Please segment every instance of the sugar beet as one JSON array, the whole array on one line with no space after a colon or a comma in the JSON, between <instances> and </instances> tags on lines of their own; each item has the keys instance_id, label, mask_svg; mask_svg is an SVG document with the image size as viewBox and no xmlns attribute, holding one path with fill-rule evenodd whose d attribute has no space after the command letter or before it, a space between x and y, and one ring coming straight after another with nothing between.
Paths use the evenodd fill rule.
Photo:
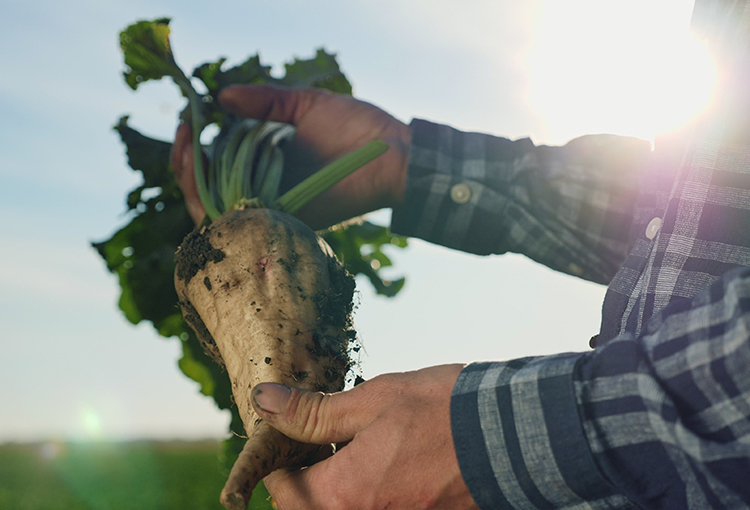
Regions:
<instances>
[{"instance_id":1,"label":"sugar beet","mask_svg":"<svg viewBox=\"0 0 750 510\"><path fill-rule=\"evenodd\" d=\"M298 220L282 212L266 209L243 209L228 212L208 226L196 230L186 237L176 255L175 284L185 318L195 331L206 351L227 370L231 382L234 399L244 424L248 440L230 475L221 496L222 504L231 509L244 509L255 485L272 470L300 463L320 447L291 441L260 420L251 405L251 389L260 382L276 382L316 391L340 391L350 366L349 348L355 335L351 322L354 279L344 269L325 242Z\"/></svg>"}]
</instances>

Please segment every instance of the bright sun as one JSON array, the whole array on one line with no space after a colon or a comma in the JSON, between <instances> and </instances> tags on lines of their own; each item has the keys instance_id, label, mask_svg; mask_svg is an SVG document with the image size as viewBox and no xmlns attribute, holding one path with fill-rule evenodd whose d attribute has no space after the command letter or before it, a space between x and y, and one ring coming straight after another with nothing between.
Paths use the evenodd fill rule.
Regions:
<instances>
[{"instance_id":1,"label":"bright sun","mask_svg":"<svg viewBox=\"0 0 750 510\"><path fill-rule=\"evenodd\" d=\"M525 67L528 71L529 86L527 99L531 108L538 113L546 126L545 143L559 143L582 133L609 132L651 139L657 134L678 128L707 107L715 87L716 70L705 46L688 31L692 2L677 0L616 2L608 0L575 0L571 1L545 0L540 5L533 47L526 57Z\"/></svg>"}]
</instances>

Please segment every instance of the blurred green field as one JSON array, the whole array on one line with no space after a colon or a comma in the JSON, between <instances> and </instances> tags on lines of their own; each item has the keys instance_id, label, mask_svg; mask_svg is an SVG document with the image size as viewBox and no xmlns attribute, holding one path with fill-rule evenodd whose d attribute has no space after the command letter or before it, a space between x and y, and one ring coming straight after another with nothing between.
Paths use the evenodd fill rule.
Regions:
<instances>
[{"instance_id":1,"label":"blurred green field","mask_svg":"<svg viewBox=\"0 0 750 510\"><path fill-rule=\"evenodd\" d=\"M220 443L212 441L198 442L154 442L77 444L52 442L31 444L0 444L0 509L8 510L221 510L218 497L226 477L226 471L219 462ZM270 509L266 493L257 490L250 506L252 510Z\"/></svg>"}]
</instances>

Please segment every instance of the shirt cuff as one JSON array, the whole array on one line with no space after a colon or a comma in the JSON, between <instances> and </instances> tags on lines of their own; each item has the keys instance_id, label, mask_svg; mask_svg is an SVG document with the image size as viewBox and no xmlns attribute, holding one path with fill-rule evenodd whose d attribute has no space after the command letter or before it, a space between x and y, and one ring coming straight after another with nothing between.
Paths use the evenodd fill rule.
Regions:
<instances>
[{"instance_id":1,"label":"shirt cuff","mask_svg":"<svg viewBox=\"0 0 750 510\"><path fill-rule=\"evenodd\" d=\"M537 508L541 509L564 508L577 508L586 501L589 508L631 508L630 504L601 474L594 461L579 418L573 376L577 363L585 355L576 353L536 358L528 358L501 363L479 363L470 365L463 370L454 388L451 403L451 418L454 443L462 475L477 505L483 509Z\"/></svg>"}]
</instances>

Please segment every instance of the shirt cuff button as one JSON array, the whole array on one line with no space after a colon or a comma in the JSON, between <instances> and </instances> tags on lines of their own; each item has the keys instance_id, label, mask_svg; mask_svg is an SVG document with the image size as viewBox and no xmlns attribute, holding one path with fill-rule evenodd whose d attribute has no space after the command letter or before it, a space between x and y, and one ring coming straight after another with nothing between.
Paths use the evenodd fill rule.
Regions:
<instances>
[{"instance_id":1,"label":"shirt cuff button","mask_svg":"<svg viewBox=\"0 0 750 510\"><path fill-rule=\"evenodd\" d=\"M656 236L662 224L662 219L657 217L651 220L646 228L645 235L649 240L653 240Z\"/></svg>"},{"instance_id":2,"label":"shirt cuff button","mask_svg":"<svg viewBox=\"0 0 750 510\"><path fill-rule=\"evenodd\" d=\"M462 204L466 203L470 200L471 196L471 189L465 184L455 184L451 189L450 194L451 198L454 202L458 204Z\"/></svg>"}]
</instances>

